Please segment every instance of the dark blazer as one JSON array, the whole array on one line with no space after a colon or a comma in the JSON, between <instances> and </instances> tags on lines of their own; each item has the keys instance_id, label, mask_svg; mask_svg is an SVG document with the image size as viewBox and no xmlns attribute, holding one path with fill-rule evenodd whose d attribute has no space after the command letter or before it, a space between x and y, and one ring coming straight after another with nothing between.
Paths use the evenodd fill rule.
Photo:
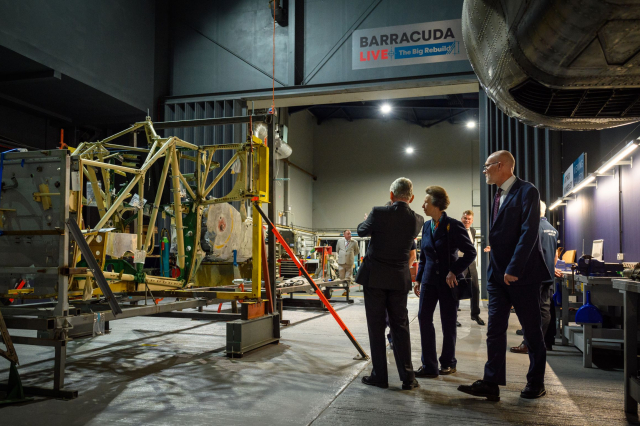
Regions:
<instances>
[{"instance_id":1,"label":"dark blazer","mask_svg":"<svg viewBox=\"0 0 640 426\"><path fill-rule=\"evenodd\" d=\"M498 212L495 223L490 228L489 239L491 248L490 261L488 271L489 282L503 283L505 273L518 277L518 280L510 285L525 285L550 280L549 271L545 264L539 237L540 215L540 202L539 193L535 186L517 177Z\"/></svg>"},{"instance_id":2,"label":"dark blazer","mask_svg":"<svg viewBox=\"0 0 640 426\"><path fill-rule=\"evenodd\" d=\"M446 284L446 277L450 270L458 277L464 272L475 259L477 254L474 246L469 237L466 229L460 221L449 217L443 212L440 223L434 235L431 231L431 220L427 221L423 227L419 268L415 280L423 284L434 285L440 283ZM463 251L464 257L458 257L458 251Z\"/></svg>"},{"instance_id":3,"label":"dark blazer","mask_svg":"<svg viewBox=\"0 0 640 426\"><path fill-rule=\"evenodd\" d=\"M365 221L358 225L357 232L360 237L370 236L371 239L362 264L358 271L356 283L374 288L408 291L411 289L411 277L408 260L413 241L419 233L424 223L424 218L412 210L406 202L396 202L390 206L374 207Z\"/></svg>"}]
</instances>

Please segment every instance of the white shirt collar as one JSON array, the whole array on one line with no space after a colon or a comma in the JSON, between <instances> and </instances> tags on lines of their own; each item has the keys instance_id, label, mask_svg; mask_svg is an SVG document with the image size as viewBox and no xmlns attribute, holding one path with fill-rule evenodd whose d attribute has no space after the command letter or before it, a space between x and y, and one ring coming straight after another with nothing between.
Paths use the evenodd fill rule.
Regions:
<instances>
[{"instance_id":1,"label":"white shirt collar","mask_svg":"<svg viewBox=\"0 0 640 426\"><path fill-rule=\"evenodd\" d=\"M503 192L502 194L503 196L507 194L516 180L516 176L514 175L511 176L511 177L504 182L503 183L500 187L501 188Z\"/></svg>"}]
</instances>

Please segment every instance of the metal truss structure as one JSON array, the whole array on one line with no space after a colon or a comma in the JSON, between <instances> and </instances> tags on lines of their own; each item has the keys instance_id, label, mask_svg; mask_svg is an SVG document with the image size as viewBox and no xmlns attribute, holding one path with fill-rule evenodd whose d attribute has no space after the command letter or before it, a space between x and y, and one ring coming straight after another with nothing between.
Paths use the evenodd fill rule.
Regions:
<instances>
[{"instance_id":1,"label":"metal truss structure","mask_svg":"<svg viewBox=\"0 0 640 426\"><path fill-rule=\"evenodd\" d=\"M0 303L12 299L39 299L36 303L0 306L8 329L38 330L37 337L12 336L13 343L55 347L54 389L30 388L31 394L73 398L78 392L64 389L64 375L67 343L77 337L90 336L106 331L110 321L136 316L158 314L168 315L176 310L199 308L219 302L243 300L243 318L263 318L250 326L256 340L242 343L247 348L273 342L279 339L278 314L270 314L263 302L262 282L266 271L274 275L274 265L266 265L262 217L256 211L263 202L270 202L269 182L272 178L270 150L263 141L252 136L244 143L198 146L175 137L160 137L155 129L205 125L220 125L263 121L270 122L271 116L258 115L154 124L149 118L99 142L83 142L74 150L5 153L0 160L0 177L2 181L0 204ZM208 205L248 200L253 209L251 275L251 290L205 286L194 279L200 265L199 258L203 212ZM176 231L176 253L174 260L180 274L174 278L146 273L145 262L153 251L153 230L160 211L169 215ZM119 256L107 255L109 235L122 235L132 244L133 263ZM83 208L89 201L85 183L90 183L99 217L94 226L85 226ZM162 165L151 203L144 205L145 182L155 164ZM223 176L233 170L236 183L228 194L216 199L210 195ZM147 141L147 148L116 144L118 138L143 131ZM231 159L224 165L214 161L215 154L221 150L232 151ZM180 160L189 161L196 165L193 173L181 173ZM163 192L170 179L171 203L162 204ZM127 230L130 223L136 223L135 239ZM223 320L240 319L242 314L228 314ZM269 254L275 253L274 243L270 241ZM176 299L158 303L159 298Z\"/></svg>"}]
</instances>

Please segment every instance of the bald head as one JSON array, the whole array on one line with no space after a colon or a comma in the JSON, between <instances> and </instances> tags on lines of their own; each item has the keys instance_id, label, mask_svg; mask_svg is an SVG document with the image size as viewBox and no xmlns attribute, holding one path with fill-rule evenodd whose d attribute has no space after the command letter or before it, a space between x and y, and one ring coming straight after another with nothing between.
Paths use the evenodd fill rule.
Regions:
<instances>
[{"instance_id":1,"label":"bald head","mask_svg":"<svg viewBox=\"0 0 640 426\"><path fill-rule=\"evenodd\" d=\"M515 159L512 154L508 151L504 150L500 150L495 152L488 157L494 161L498 161L505 165L507 169L509 169L512 175L515 165Z\"/></svg>"},{"instance_id":2,"label":"bald head","mask_svg":"<svg viewBox=\"0 0 640 426\"><path fill-rule=\"evenodd\" d=\"M487 184L495 184L499 186L513 175L515 164L515 160L512 154L505 150L493 152L488 158L485 164L484 172Z\"/></svg>"}]
</instances>

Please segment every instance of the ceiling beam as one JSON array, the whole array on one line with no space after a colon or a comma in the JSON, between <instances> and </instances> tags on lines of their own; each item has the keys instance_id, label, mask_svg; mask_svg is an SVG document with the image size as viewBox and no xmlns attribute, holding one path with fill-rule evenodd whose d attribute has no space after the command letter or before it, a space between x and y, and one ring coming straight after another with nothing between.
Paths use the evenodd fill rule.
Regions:
<instances>
[{"instance_id":1,"label":"ceiling beam","mask_svg":"<svg viewBox=\"0 0 640 426\"><path fill-rule=\"evenodd\" d=\"M5 74L0 74L0 83L6 83L22 81L29 81L47 79L54 79L61 80L61 74L59 71L51 70L46 70L44 71L28 72Z\"/></svg>"}]
</instances>

